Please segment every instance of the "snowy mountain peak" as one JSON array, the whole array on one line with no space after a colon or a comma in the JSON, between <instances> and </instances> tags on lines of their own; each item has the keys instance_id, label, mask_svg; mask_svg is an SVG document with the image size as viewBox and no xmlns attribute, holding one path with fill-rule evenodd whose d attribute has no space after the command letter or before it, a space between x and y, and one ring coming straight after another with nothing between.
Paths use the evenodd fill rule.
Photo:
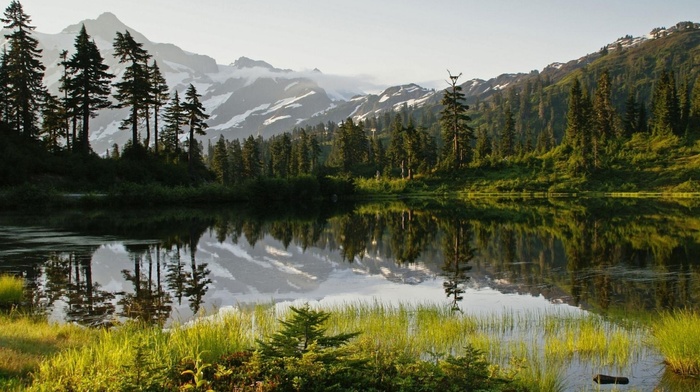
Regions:
<instances>
[{"instance_id":1,"label":"snowy mountain peak","mask_svg":"<svg viewBox=\"0 0 700 392\"><path fill-rule=\"evenodd\" d=\"M232 66L239 69L250 68L264 68L272 70L275 70L275 67L268 63L264 61L260 60L254 60L247 57L242 56L235 61Z\"/></svg>"}]
</instances>

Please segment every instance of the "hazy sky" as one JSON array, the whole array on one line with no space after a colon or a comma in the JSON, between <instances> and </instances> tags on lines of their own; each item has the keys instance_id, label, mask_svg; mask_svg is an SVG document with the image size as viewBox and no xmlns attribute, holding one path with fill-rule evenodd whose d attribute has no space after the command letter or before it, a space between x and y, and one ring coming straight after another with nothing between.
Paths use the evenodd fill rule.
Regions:
<instances>
[{"instance_id":1,"label":"hazy sky","mask_svg":"<svg viewBox=\"0 0 700 392\"><path fill-rule=\"evenodd\" d=\"M430 87L442 88L448 69L454 73L463 73L462 82L472 78L491 78L500 74L540 70L552 62L564 62L598 50L605 44L627 34L637 36L646 34L654 27L673 25L680 21L700 22L700 2L696 0L529 0L345 0L93 0L20 0L39 32L57 33L67 26L85 19L94 19L105 11L113 12L120 20L152 41L173 43L188 51L212 56L221 64L228 64L242 56L265 61L279 68L288 68L300 71L317 68L325 73L352 76L362 76L379 85L392 85L414 82Z\"/></svg>"}]
</instances>

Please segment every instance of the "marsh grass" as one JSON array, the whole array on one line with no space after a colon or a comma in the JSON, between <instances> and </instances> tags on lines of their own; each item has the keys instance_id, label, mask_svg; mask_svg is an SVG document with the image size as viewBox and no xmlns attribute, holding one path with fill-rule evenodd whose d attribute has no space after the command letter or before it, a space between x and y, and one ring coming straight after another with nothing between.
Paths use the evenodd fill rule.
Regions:
<instances>
[{"instance_id":1,"label":"marsh grass","mask_svg":"<svg viewBox=\"0 0 700 392\"><path fill-rule=\"evenodd\" d=\"M589 313L567 312L505 312L501 314L469 315L452 312L449 307L429 304L391 306L375 302L371 303L349 303L323 307L330 315L325 327L329 335L358 331L360 335L349 342L348 348L369 358L373 369L387 369L394 362L422 360L437 364L441 360L461 356L473 349L483 352L494 374L511 379L517 384L538 391L562 391L567 389L566 374L569 363L583 360L595 366L611 364L624 366L642 351L640 336L645 330L617 326ZM182 372L182 363L188 358L197 358L199 366L208 366L226 355L254 348L257 340L281 329L279 320L288 317L288 311L277 306L261 305L222 312L165 330L129 324L110 331L100 332L92 344L67 350L52 356L39 367L34 384L35 390L45 390L60 380L61 388L90 390L101 385L115 385L115 390L126 385L164 385Z\"/></svg>"},{"instance_id":2,"label":"marsh grass","mask_svg":"<svg viewBox=\"0 0 700 392\"><path fill-rule=\"evenodd\" d=\"M0 307L7 307L18 304L20 303L23 297L24 285L24 281L22 278L9 275L0 275Z\"/></svg>"},{"instance_id":3,"label":"marsh grass","mask_svg":"<svg viewBox=\"0 0 700 392\"><path fill-rule=\"evenodd\" d=\"M700 316L697 312L682 310L678 310L661 314L658 320L653 326L653 335L654 343L662 354L667 365L674 372L681 375L686 376L700 377Z\"/></svg>"},{"instance_id":4,"label":"marsh grass","mask_svg":"<svg viewBox=\"0 0 700 392\"><path fill-rule=\"evenodd\" d=\"M59 353L89 344L95 339L96 331L88 330L72 325L60 325L47 323L46 321L13 312L12 314L0 316L0 380L4 385L3 390L12 389L11 386L27 382L29 374L37 369L43 361Z\"/></svg>"}]
</instances>

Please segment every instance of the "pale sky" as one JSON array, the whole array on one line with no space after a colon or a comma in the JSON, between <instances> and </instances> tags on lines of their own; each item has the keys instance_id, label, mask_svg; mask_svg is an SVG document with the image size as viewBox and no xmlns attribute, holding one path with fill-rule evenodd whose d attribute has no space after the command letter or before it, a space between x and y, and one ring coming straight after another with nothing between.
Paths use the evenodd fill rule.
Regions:
<instances>
[{"instance_id":1,"label":"pale sky","mask_svg":"<svg viewBox=\"0 0 700 392\"><path fill-rule=\"evenodd\" d=\"M669 27L680 21L700 22L700 2L696 0L507 0L295 0L19 0L39 32L56 33L68 26L86 19L94 19L104 12L112 12L125 24L154 42L172 43L188 51L211 56L220 64L228 64L243 56L265 61L276 67L302 71L317 68L328 74L365 77L369 83L384 85L417 83L427 87L444 88L448 68L454 74L463 73L462 82L474 78L488 79L502 74L540 70L552 62L565 62L599 50L602 46L628 34L638 36L646 34L654 27Z\"/></svg>"}]
</instances>

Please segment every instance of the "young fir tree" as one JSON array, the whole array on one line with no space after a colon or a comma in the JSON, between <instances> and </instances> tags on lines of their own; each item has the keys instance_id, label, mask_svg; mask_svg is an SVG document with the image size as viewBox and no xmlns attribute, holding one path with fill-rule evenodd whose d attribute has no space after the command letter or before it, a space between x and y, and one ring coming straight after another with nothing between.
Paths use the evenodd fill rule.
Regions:
<instances>
[{"instance_id":1,"label":"young fir tree","mask_svg":"<svg viewBox=\"0 0 700 392\"><path fill-rule=\"evenodd\" d=\"M152 88L150 82L150 75L147 63L151 56L142 47L142 43L137 43L128 31L124 33L118 32L113 44L114 54L121 64L127 64L121 81L115 84L117 91L114 98L119 102L116 107L121 108L129 107L131 112L129 117L123 120L120 129L127 129L131 126L132 134L132 146L137 149L139 145L138 130L139 118L148 106L151 99Z\"/></svg>"},{"instance_id":2,"label":"young fir tree","mask_svg":"<svg viewBox=\"0 0 700 392\"><path fill-rule=\"evenodd\" d=\"M156 61L154 60L149 68L152 89L151 104L153 108L154 132L154 153L158 156L159 148L159 120L161 108L166 105L169 99L169 88L166 81L159 68Z\"/></svg>"},{"instance_id":3,"label":"young fir tree","mask_svg":"<svg viewBox=\"0 0 700 392\"><path fill-rule=\"evenodd\" d=\"M97 110L110 107L111 103L108 98L111 90L110 81L115 76L107 72L109 68L104 62L97 46L87 33L84 24L75 40L75 52L66 65L68 77L66 81L66 85L69 101L73 106L72 111L79 114L82 120L82 129L79 134L80 151L86 154L90 152L89 135L89 119L95 117Z\"/></svg>"},{"instance_id":4,"label":"young fir tree","mask_svg":"<svg viewBox=\"0 0 700 392\"><path fill-rule=\"evenodd\" d=\"M625 105L625 113L623 121L623 137L630 137L634 133L638 131L638 127L639 109L635 97L634 93L630 92L626 100Z\"/></svg>"},{"instance_id":5,"label":"young fir tree","mask_svg":"<svg viewBox=\"0 0 700 392\"><path fill-rule=\"evenodd\" d=\"M190 84L185 94L185 100L182 105L186 121L189 127L189 133L188 166L191 174L193 173L195 160L195 151L193 147L195 143L195 134L200 135L206 134L205 130L209 127L204 121L210 117L205 113L204 108L200 100L201 95L198 94L195 87L191 84Z\"/></svg>"},{"instance_id":6,"label":"young fir tree","mask_svg":"<svg viewBox=\"0 0 700 392\"><path fill-rule=\"evenodd\" d=\"M689 125L689 129L696 134L700 133L700 74L695 80L690 99Z\"/></svg>"},{"instance_id":7,"label":"young fir tree","mask_svg":"<svg viewBox=\"0 0 700 392\"><path fill-rule=\"evenodd\" d=\"M451 88L446 89L440 103L443 107L440 113L439 121L445 143L445 159L452 161L452 167L456 169L467 163L471 155L471 148L470 144L473 137L473 130L467 123L472 120L467 114L469 107L465 102L465 95L461 92L462 88L456 84L459 75L455 76L449 75L452 82Z\"/></svg>"},{"instance_id":8,"label":"young fir tree","mask_svg":"<svg viewBox=\"0 0 700 392\"><path fill-rule=\"evenodd\" d=\"M31 19L24 11L19 1L13 0L5 10L4 17L0 19L11 33L5 35L6 41L10 49L3 57L4 63L3 69L5 73L6 101L8 105L6 114L9 126L17 132L33 138L38 131L37 118L41 103L46 93L43 83L44 72L45 68L40 60L42 51L38 47L38 40L30 35L36 27L30 25Z\"/></svg>"}]
</instances>

